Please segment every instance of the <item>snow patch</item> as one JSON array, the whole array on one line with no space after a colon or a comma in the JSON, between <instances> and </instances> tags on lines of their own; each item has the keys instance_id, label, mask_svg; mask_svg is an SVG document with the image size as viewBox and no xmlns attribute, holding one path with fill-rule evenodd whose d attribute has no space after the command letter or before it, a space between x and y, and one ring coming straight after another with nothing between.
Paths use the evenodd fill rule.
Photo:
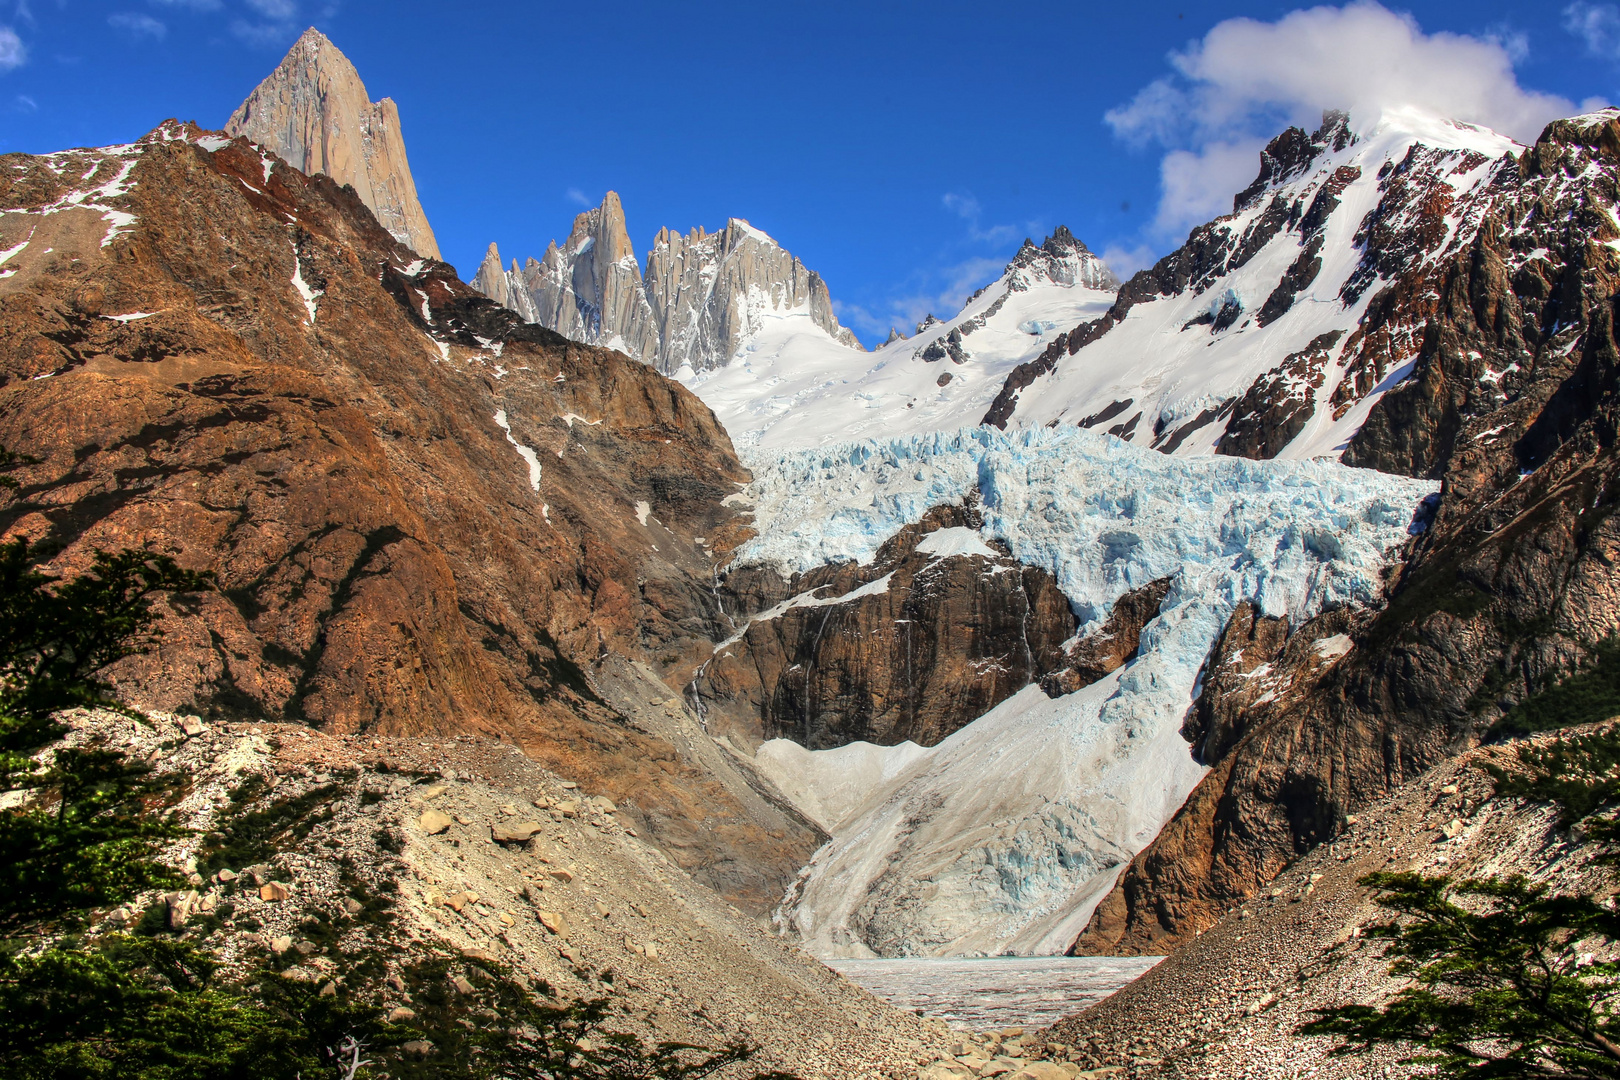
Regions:
<instances>
[{"instance_id":1,"label":"snow patch","mask_svg":"<svg viewBox=\"0 0 1620 1080\"><path fill-rule=\"evenodd\" d=\"M716 654L741 640L753 624L771 621L796 608L819 607L838 605L887 592L893 576L892 572L841 595L823 598L816 595L824 586L794 596L750 618L735 633L715 647Z\"/></svg>"},{"instance_id":2,"label":"snow patch","mask_svg":"<svg viewBox=\"0 0 1620 1080\"><path fill-rule=\"evenodd\" d=\"M310 324L314 325L317 309L317 299L324 295L324 290L312 290L303 279L301 268L301 260L297 247L296 241L290 241L294 257L294 270L291 279L291 283L301 298L307 310Z\"/></svg>"},{"instance_id":3,"label":"snow patch","mask_svg":"<svg viewBox=\"0 0 1620 1080\"><path fill-rule=\"evenodd\" d=\"M1313 653L1326 660L1334 660L1347 654L1353 649L1353 642L1346 634L1337 634L1316 641L1312 646Z\"/></svg>"},{"instance_id":4,"label":"snow patch","mask_svg":"<svg viewBox=\"0 0 1620 1080\"><path fill-rule=\"evenodd\" d=\"M943 528L926 535L916 544L915 551L938 558L954 556L981 556L999 560L1000 554L985 544L976 531L965 527Z\"/></svg>"},{"instance_id":5,"label":"snow patch","mask_svg":"<svg viewBox=\"0 0 1620 1080\"><path fill-rule=\"evenodd\" d=\"M533 449L516 441L512 434L505 409L497 411L494 417L496 424L502 429L506 439L516 450L519 455L528 465L529 482L534 491L539 492L542 469L536 453Z\"/></svg>"},{"instance_id":6,"label":"snow patch","mask_svg":"<svg viewBox=\"0 0 1620 1080\"><path fill-rule=\"evenodd\" d=\"M899 776L907 767L930 752L910 740L894 746L882 746L860 741L828 751L813 752L786 738L762 742L754 757L756 767L802 811L828 831L834 831L845 817L864 802L867 795Z\"/></svg>"}]
</instances>

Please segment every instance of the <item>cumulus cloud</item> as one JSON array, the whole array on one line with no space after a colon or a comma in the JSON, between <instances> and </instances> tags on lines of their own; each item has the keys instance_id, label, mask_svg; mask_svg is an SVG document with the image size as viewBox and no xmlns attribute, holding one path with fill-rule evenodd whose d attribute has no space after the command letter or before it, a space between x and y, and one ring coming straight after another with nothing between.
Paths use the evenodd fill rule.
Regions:
<instances>
[{"instance_id":1,"label":"cumulus cloud","mask_svg":"<svg viewBox=\"0 0 1620 1080\"><path fill-rule=\"evenodd\" d=\"M7 72L23 65L27 59L27 51L19 36L10 27L0 26L0 73Z\"/></svg>"},{"instance_id":2,"label":"cumulus cloud","mask_svg":"<svg viewBox=\"0 0 1620 1080\"><path fill-rule=\"evenodd\" d=\"M137 41L144 40L156 41L161 40L166 36L167 28L165 24L150 16L142 13L115 13L107 19L109 25Z\"/></svg>"},{"instance_id":3,"label":"cumulus cloud","mask_svg":"<svg viewBox=\"0 0 1620 1080\"><path fill-rule=\"evenodd\" d=\"M1255 150L1285 125L1314 127L1325 109L1347 109L1354 124L1370 124L1387 106L1417 106L1446 117L1483 125L1525 141L1534 138L1547 121L1575 110L1567 99L1521 87L1512 68L1528 47L1527 39L1503 27L1482 38L1443 32L1427 34L1410 15L1393 12L1373 0L1357 0L1342 7L1322 6L1293 11L1272 23L1240 17L1220 22L1200 40L1169 57L1172 73L1151 83L1104 117L1119 137L1135 146L1159 145L1167 152L1161 166L1162 200L1152 227L1158 240L1167 241L1178 231L1230 208L1230 196L1252 178L1258 164Z\"/></svg>"}]
</instances>

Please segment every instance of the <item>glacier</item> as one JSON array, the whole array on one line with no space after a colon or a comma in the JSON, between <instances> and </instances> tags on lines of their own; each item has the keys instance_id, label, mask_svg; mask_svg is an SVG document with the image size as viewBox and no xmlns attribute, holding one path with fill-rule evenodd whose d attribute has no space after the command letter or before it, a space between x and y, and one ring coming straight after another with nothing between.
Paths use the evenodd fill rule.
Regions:
<instances>
[{"instance_id":1,"label":"glacier","mask_svg":"<svg viewBox=\"0 0 1620 1080\"><path fill-rule=\"evenodd\" d=\"M788 451L746 450L757 534L738 554L738 565L769 562L787 574L840 558L869 562L883 541L936 505L977 496L983 513L982 540L1004 542L1019 561L1051 571L1087 631L1096 629L1123 592L1169 575L1172 586L1132 662L1096 684L1053 700L1031 685L932 748L866 746L814 752L776 741L761 746L755 764L833 833L783 900L777 923L822 957L1051 954L1067 946L1130 858L1152 840L1204 774L1179 734L1204 662L1236 604L1245 599L1296 624L1333 605L1375 602L1391 552L1416 528L1418 506L1438 485L1340 465L1329 459L1267 461L1222 457L1173 458L1099 433L1073 428L1002 431L980 428Z\"/></svg>"}]
</instances>

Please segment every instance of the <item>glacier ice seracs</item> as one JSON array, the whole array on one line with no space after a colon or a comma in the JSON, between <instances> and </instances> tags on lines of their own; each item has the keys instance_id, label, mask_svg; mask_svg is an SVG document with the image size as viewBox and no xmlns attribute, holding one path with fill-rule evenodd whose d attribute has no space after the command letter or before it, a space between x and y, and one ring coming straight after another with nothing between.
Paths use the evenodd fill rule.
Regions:
<instances>
[{"instance_id":1,"label":"glacier ice seracs","mask_svg":"<svg viewBox=\"0 0 1620 1080\"><path fill-rule=\"evenodd\" d=\"M1237 602L1249 598L1267 613L1300 622L1333 604L1374 602L1389 551L1407 536L1419 504L1436 485L1317 460L1268 462L1224 457L1172 458L1104 435L1073 429L973 430L776 453L750 452L758 536L739 553L739 563L769 562L790 573L834 559L870 560L885 539L933 506L979 493L984 519L981 537L1006 542L1016 559L1051 571L1089 632L1125 591L1166 576L1174 578L1158 617L1144 629L1137 659L1099 683L1054 700L1032 685L931 749L863 747L855 752L871 790L852 798L839 768L820 768L819 755L851 755L767 742L755 758L760 768L813 807L834 833L785 900L778 919L819 956L1033 954L1061 951L1132 855L1150 841L1203 775L1179 733L1205 659ZM823 800L815 790L820 775L843 785Z\"/></svg>"}]
</instances>

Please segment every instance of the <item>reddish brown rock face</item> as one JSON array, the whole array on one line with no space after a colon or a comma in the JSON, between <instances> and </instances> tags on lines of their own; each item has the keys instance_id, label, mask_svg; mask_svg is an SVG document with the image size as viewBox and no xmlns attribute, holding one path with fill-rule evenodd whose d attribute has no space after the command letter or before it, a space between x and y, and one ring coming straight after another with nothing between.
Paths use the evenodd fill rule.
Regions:
<instances>
[{"instance_id":1,"label":"reddish brown rock face","mask_svg":"<svg viewBox=\"0 0 1620 1080\"><path fill-rule=\"evenodd\" d=\"M13 474L22 488L0 495L0 531L57 546L56 569L84 565L93 550L148 546L217 576L218 591L170 603L160 647L117 668L118 689L132 704L222 717L296 719L333 732L495 734L619 803L632 802L678 861L753 908L767 907L821 840L814 828L779 810L750 810L661 739L637 730L593 686L593 666L611 655L644 661L660 671L696 666L719 631L711 570L747 525L720 502L748 478L711 413L686 390L616 353L577 345L521 322L460 282L446 264L420 261L385 232L352 193L264 158L246 142L200 141L201 133L170 124L127 153L0 157L0 205L24 209L0 214L0 251L28 241L0 276L0 444L40 460ZM77 190L96 208L38 213ZM106 214L134 216L108 243Z\"/></svg>"},{"instance_id":2,"label":"reddish brown rock face","mask_svg":"<svg viewBox=\"0 0 1620 1080\"><path fill-rule=\"evenodd\" d=\"M1436 518L1412 546L1382 612L1325 614L1281 641L1283 630L1239 609L1210 664L1203 693L1186 732L1212 771L1151 846L1136 857L1076 943L1076 952L1159 953L1205 928L1388 789L1476 741L1498 716L1561 672L1588 661L1591 646L1620 628L1613 568L1620 555L1620 452L1620 351L1613 332L1620 263L1609 242L1620 236L1611 212L1620 196L1620 123L1555 123L1470 212L1484 219L1469 249L1432 262L1445 193L1429 192L1420 171L1390 179L1413 195L1367 226L1375 271L1393 274L1346 352L1357 358L1360 384L1377 382L1395 357L1415 355L1412 378L1380 399L1344 459L1387 471L1441 477L1444 486Z\"/></svg>"},{"instance_id":3,"label":"reddish brown rock face","mask_svg":"<svg viewBox=\"0 0 1620 1080\"><path fill-rule=\"evenodd\" d=\"M933 555L915 550L919 541L940 528L977 528L981 523L974 507L941 506L888 541L868 567L850 563L821 567L787 581L766 567L735 571L727 578L728 609L756 613L739 638L718 650L693 683L712 732L733 736L746 746L774 737L790 738L816 750L861 740L889 746L907 740L932 746L1062 662L1062 645L1073 633L1077 622L1050 575L1004 556ZM792 597L836 598L870 585L872 592L846 602L792 607L769 619L758 615Z\"/></svg>"},{"instance_id":4,"label":"reddish brown rock face","mask_svg":"<svg viewBox=\"0 0 1620 1080\"><path fill-rule=\"evenodd\" d=\"M1158 615L1160 606L1174 580L1167 576L1120 596L1100 629L1076 642L1068 650L1059 669L1043 675L1040 681L1043 691L1052 697L1073 692L1102 679L1136 656L1143 627Z\"/></svg>"}]
</instances>

